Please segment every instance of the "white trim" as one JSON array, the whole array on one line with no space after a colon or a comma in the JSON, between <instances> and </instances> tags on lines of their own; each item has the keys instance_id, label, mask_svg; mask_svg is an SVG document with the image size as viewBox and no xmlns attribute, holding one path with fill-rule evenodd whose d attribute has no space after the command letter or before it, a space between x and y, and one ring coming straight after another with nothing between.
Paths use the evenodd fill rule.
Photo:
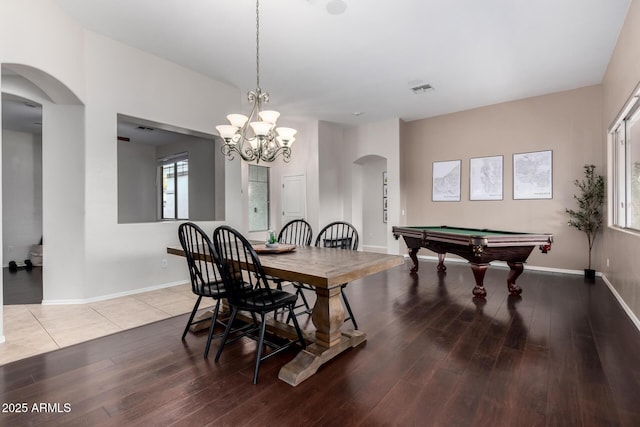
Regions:
<instances>
[{"instance_id":1,"label":"white trim","mask_svg":"<svg viewBox=\"0 0 640 427\"><path fill-rule=\"evenodd\" d=\"M602 275L602 279L623 309L638 331L640 331L640 321L636 315L626 303L617 291L609 281L604 274Z\"/></svg>"},{"instance_id":2,"label":"white trim","mask_svg":"<svg viewBox=\"0 0 640 427\"><path fill-rule=\"evenodd\" d=\"M0 344L5 342L6 340L4 335L0 335Z\"/></svg>"},{"instance_id":3,"label":"white trim","mask_svg":"<svg viewBox=\"0 0 640 427\"><path fill-rule=\"evenodd\" d=\"M384 254L388 253L388 249L387 246L381 245L363 245L362 250L365 251L377 253L384 253Z\"/></svg>"},{"instance_id":4,"label":"white trim","mask_svg":"<svg viewBox=\"0 0 640 427\"><path fill-rule=\"evenodd\" d=\"M602 278L605 283L624 311L632 322L638 331L640 331L640 320L627 304L602 272L597 272L596 275ZM553 268L537 266L531 266L527 265L527 270L552 272L557 273L562 273L576 275L584 275L584 270L574 270ZM449 258L446 262L466 263L466 260L459 258ZM417 258L437 261L437 257L420 255ZM490 265L500 267L508 267L505 262L498 261Z\"/></svg>"},{"instance_id":5,"label":"white trim","mask_svg":"<svg viewBox=\"0 0 640 427\"><path fill-rule=\"evenodd\" d=\"M584 275L584 270L575 270L555 268L539 266L530 265L526 264L526 270L531 271L538 271L558 273L562 273L576 275ZM506 262L500 261L493 261L490 263L493 268L493 266L503 268L509 268ZM460 258L452 258L446 258L446 262L467 263L467 260ZM437 257L433 256L418 255L419 259L433 260L437 261L439 259ZM602 276L602 273L598 272L597 271L596 276ZM405 257L409 257L406 254Z\"/></svg>"},{"instance_id":6,"label":"white trim","mask_svg":"<svg viewBox=\"0 0 640 427\"><path fill-rule=\"evenodd\" d=\"M77 304L84 304L102 301L120 297L133 295L137 294L171 287L181 285L189 282L187 281L175 281L177 282L172 282L129 291L116 293L102 296L85 299L59 300L43 300L41 305L54 305Z\"/></svg>"}]
</instances>

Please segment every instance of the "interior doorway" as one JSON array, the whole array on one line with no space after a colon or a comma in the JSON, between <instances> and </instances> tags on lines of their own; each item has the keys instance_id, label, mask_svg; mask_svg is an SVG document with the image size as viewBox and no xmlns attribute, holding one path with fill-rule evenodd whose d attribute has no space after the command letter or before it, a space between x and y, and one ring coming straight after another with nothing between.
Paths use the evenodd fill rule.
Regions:
<instances>
[{"instance_id":1,"label":"interior doorway","mask_svg":"<svg viewBox=\"0 0 640 427\"><path fill-rule=\"evenodd\" d=\"M42 198L42 105L32 100L9 94L2 93L2 203L3 285L3 305L26 304L41 304L43 297L42 264L43 205Z\"/></svg>"}]
</instances>

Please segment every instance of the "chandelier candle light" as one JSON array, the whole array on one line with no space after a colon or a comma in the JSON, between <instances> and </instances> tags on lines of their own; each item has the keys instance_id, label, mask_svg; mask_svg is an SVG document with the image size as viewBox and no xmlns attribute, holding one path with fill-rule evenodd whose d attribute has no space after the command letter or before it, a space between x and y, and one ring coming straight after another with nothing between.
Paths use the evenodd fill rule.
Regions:
<instances>
[{"instance_id":1,"label":"chandelier candle light","mask_svg":"<svg viewBox=\"0 0 640 427\"><path fill-rule=\"evenodd\" d=\"M263 104L269 103L269 94L261 90L260 85L259 62L259 0L256 0L256 89L248 92L247 99L253 105L249 117L242 114L229 114L227 118L230 124L215 126L218 132L225 142L221 152L231 160L234 160L234 152L239 154L242 159L248 162L256 161L271 162L281 155L286 163L290 160L291 147L295 139L296 130L288 127L276 127L276 122L280 115L278 111L263 110Z\"/></svg>"}]
</instances>

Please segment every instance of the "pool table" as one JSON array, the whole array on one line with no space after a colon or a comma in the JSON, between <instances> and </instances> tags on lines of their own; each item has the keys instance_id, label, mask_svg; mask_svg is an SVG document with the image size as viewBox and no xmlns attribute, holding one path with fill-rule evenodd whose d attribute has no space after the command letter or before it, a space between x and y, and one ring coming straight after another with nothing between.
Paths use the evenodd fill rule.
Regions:
<instances>
[{"instance_id":1,"label":"pool table","mask_svg":"<svg viewBox=\"0 0 640 427\"><path fill-rule=\"evenodd\" d=\"M416 273L418 269L417 251L421 248L427 248L437 253L439 262L436 270L442 272L447 271L444 262L446 253L453 253L465 259L470 263L476 283L473 292L474 297L486 298L486 291L483 284L484 276L490 262L495 260L506 261L510 269L507 280L508 290L511 295L520 295L523 290L514 283L523 271L523 265L536 245L544 254L549 251L554 237L549 234L522 233L496 230L466 228L442 226L394 226L391 231L396 239L402 236L408 248L410 258L413 262L412 273Z\"/></svg>"}]
</instances>

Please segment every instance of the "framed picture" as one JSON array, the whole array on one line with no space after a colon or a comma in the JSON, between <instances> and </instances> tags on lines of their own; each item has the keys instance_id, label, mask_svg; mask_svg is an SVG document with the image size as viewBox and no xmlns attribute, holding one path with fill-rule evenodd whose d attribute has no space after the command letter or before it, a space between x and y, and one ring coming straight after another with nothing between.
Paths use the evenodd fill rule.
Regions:
<instances>
[{"instance_id":1,"label":"framed picture","mask_svg":"<svg viewBox=\"0 0 640 427\"><path fill-rule=\"evenodd\" d=\"M470 200L503 200L503 156L497 156L474 158L470 158L470 187L469 196Z\"/></svg>"},{"instance_id":2,"label":"framed picture","mask_svg":"<svg viewBox=\"0 0 640 427\"><path fill-rule=\"evenodd\" d=\"M388 206L387 191L387 171L383 171L382 185L383 201L383 223L387 223L387 210Z\"/></svg>"},{"instance_id":3,"label":"framed picture","mask_svg":"<svg viewBox=\"0 0 640 427\"><path fill-rule=\"evenodd\" d=\"M460 188L461 160L454 160L452 161L433 162L432 193L432 201L460 201Z\"/></svg>"},{"instance_id":4,"label":"framed picture","mask_svg":"<svg viewBox=\"0 0 640 427\"><path fill-rule=\"evenodd\" d=\"M552 199L552 150L542 151L517 154L513 154L513 199Z\"/></svg>"}]
</instances>

